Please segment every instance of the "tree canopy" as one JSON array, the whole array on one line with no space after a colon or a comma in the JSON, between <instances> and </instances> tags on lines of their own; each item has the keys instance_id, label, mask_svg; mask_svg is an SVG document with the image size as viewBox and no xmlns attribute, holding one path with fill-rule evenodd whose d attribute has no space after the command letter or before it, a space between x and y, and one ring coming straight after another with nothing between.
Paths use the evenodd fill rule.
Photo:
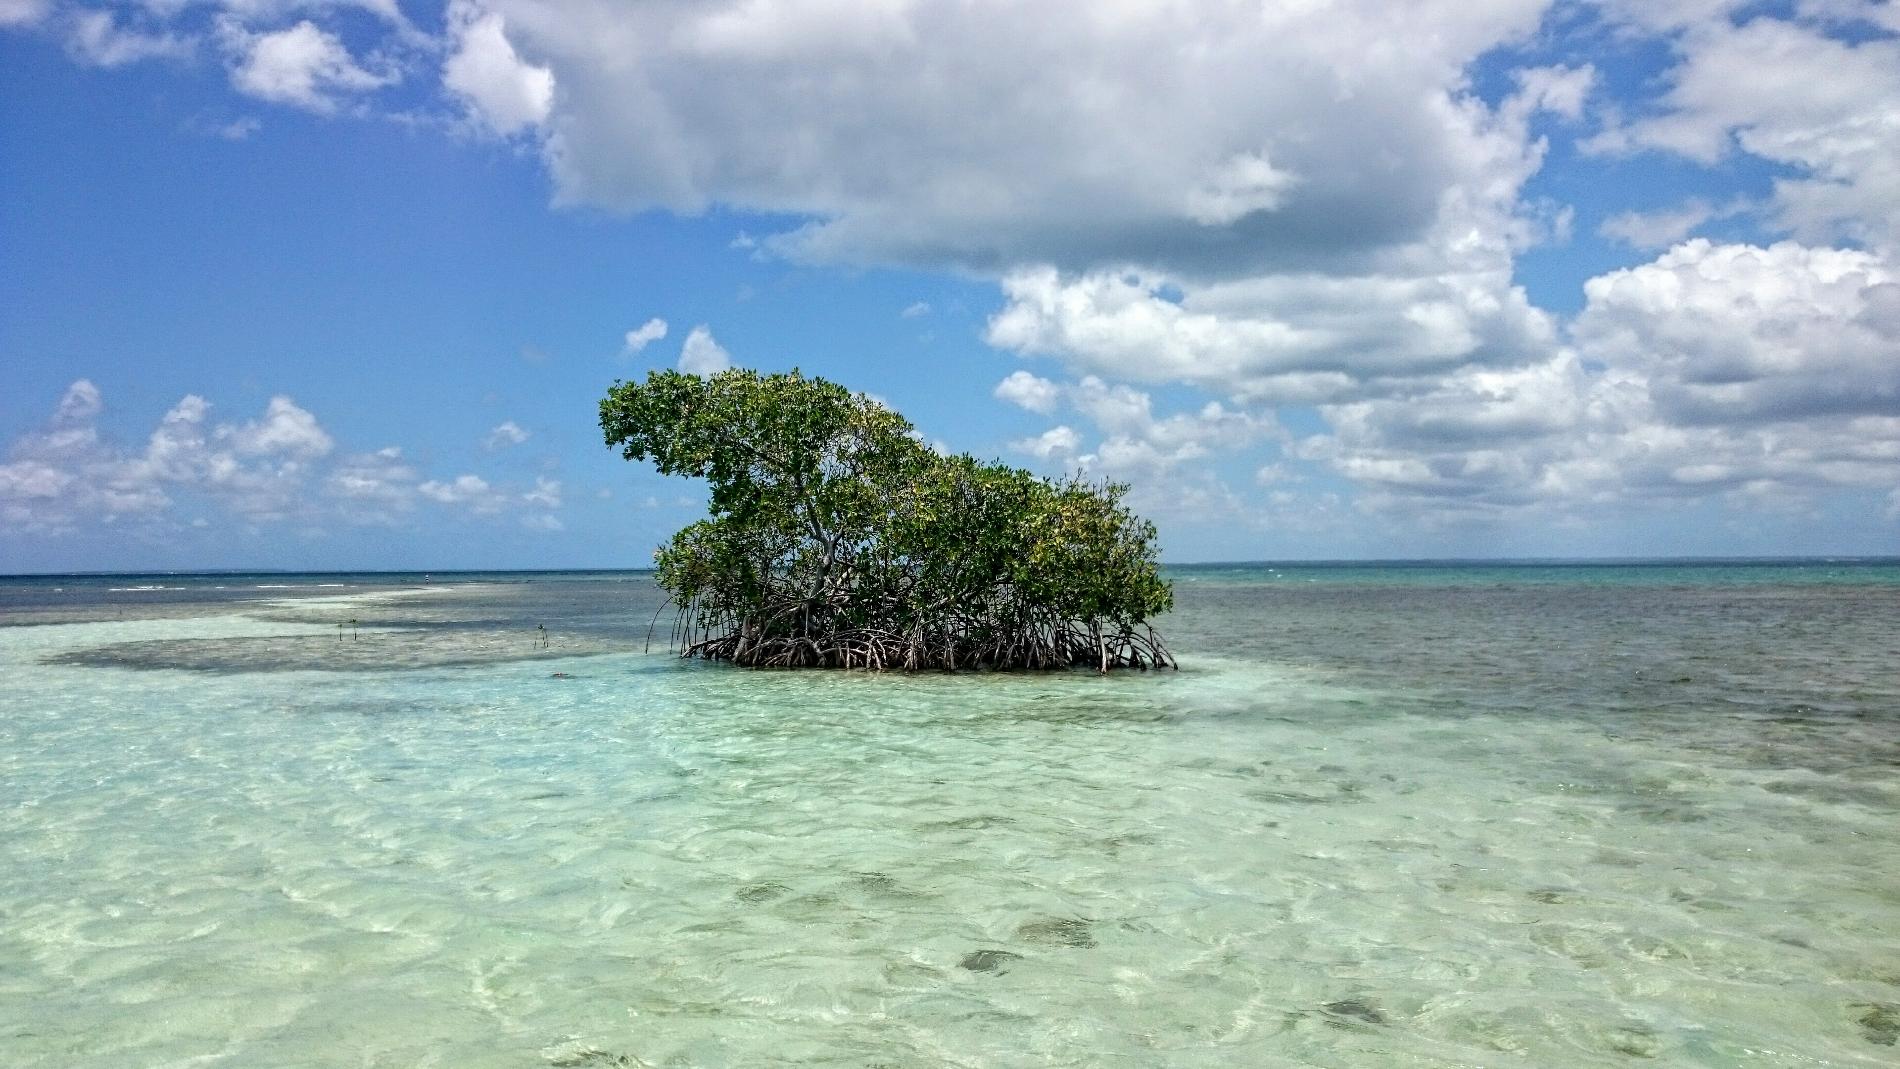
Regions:
<instances>
[{"instance_id":1,"label":"tree canopy","mask_svg":"<svg viewBox=\"0 0 1900 1069\"><path fill-rule=\"evenodd\" d=\"M820 378L734 369L704 378L673 371L652 371L644 382L616 382L599 405L604 439L630 460L650 460L661 473L704 478L710 486L710 516L683 529L656 553L659 581L679 607L674 636L682 654L763 667L964 668L1155 667L1175 664L1149 622L1172 607L1172 589L1157 573L1154 526L1121 505L1127 487L1073 477L1060 481L963 455L945 457L920 444L909 421L874 399Z\"/></svg>"}]
</instances>

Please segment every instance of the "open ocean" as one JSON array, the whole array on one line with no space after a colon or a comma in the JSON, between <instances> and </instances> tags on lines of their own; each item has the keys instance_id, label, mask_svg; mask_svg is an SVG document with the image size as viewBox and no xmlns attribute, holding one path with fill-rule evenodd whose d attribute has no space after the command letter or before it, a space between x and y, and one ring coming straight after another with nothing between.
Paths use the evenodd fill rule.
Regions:
<instances>
[{"instance_id":1,"label":"open ocean","mask_svg":"<svg viewBox=\"0 0 1900 1069\"><path fill-rule=\"evenodd\" d=\"M0 578L0 645L0 1067L27 1067L1208 1066L1893 1066L1900 1063L1900 561L1173 567L1178 610L1160 623L1182 671L1155 675L761 673L687 661L643 644L661 598L639 573L115 576Z\"/></svg>"}]
</instances>

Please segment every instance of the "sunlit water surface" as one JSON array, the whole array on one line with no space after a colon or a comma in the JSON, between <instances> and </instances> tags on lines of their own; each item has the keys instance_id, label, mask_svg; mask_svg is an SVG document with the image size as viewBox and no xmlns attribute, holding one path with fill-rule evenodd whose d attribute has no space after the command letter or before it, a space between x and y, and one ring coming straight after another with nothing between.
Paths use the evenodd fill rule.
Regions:
<instances>
[{"instance_id":1,"label":"sunlit water surface","mask_svg":"<svg viewBox=\"0 0 1900 1069\"><path fill-rule=\"evenodd\" d=\"M1167 631L1183 670L1161 676L761 674L641 652L657 598L643 576L533 576L425 587L389 577L157 580L113 592L107 580L0 584L0 607L27 626L0 627L0 1063L9 1066L1611 1066L1889 1066L1900 1051L1900 566L1184 568Z\"/></svg>"}]
</instances>

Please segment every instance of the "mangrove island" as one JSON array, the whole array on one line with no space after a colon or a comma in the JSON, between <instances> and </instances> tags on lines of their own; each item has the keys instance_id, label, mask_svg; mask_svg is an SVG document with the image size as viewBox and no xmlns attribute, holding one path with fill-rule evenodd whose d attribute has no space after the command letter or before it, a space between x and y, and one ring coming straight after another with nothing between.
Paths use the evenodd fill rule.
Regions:
<instances>
[{"instance_id":1,"label":"mangrove island","mask_svg":"<svg viewBox=\"0 0 1900 1069\"><path fill-rule=\"evenodd\" d=\"M652 371L643 382L615 382L599 406L604 439L630 460L650 460L661 473L704 478L710 489L710 516L680 531L656 553L657 578L677 609L673 639L680 653L750 667L819 667L912 670L1176 667L1151 621L1172 606L1172 590L1157 571L1155 527L1122 504L1126 486L1074 476L1058 481L966 455L942 455L923 444L910 422L880 401L817 377L734 369L703 377L675 371Z\"/></svg>"}]
</instances>

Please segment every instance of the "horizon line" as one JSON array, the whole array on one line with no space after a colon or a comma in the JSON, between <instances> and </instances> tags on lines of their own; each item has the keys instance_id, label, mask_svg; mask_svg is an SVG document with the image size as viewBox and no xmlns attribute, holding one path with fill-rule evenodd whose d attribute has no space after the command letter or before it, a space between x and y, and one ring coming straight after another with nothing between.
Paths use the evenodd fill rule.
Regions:
<instances>
[{"instance_id":1,"label":"horizon line","mask_svg":"<svg viewBox=\"0 0 1900 1069\"><path fill-rule=\"evenodd\" d=\"M1854 554L1751 555L1450 557L1278 558L1183 561L1161 561L1162 568L1365 566L1624 566L1651 565L1900 564L1900 554ZM438 576L510 574L539 575L597 573L652 574L654 567L602 566L559 567L412 568L321 568L317 569L224 567L78 570L0 573L0 579L89 578L156 576L328 576L351 575L392 576Z\"/></svg>"}]
</instances>

